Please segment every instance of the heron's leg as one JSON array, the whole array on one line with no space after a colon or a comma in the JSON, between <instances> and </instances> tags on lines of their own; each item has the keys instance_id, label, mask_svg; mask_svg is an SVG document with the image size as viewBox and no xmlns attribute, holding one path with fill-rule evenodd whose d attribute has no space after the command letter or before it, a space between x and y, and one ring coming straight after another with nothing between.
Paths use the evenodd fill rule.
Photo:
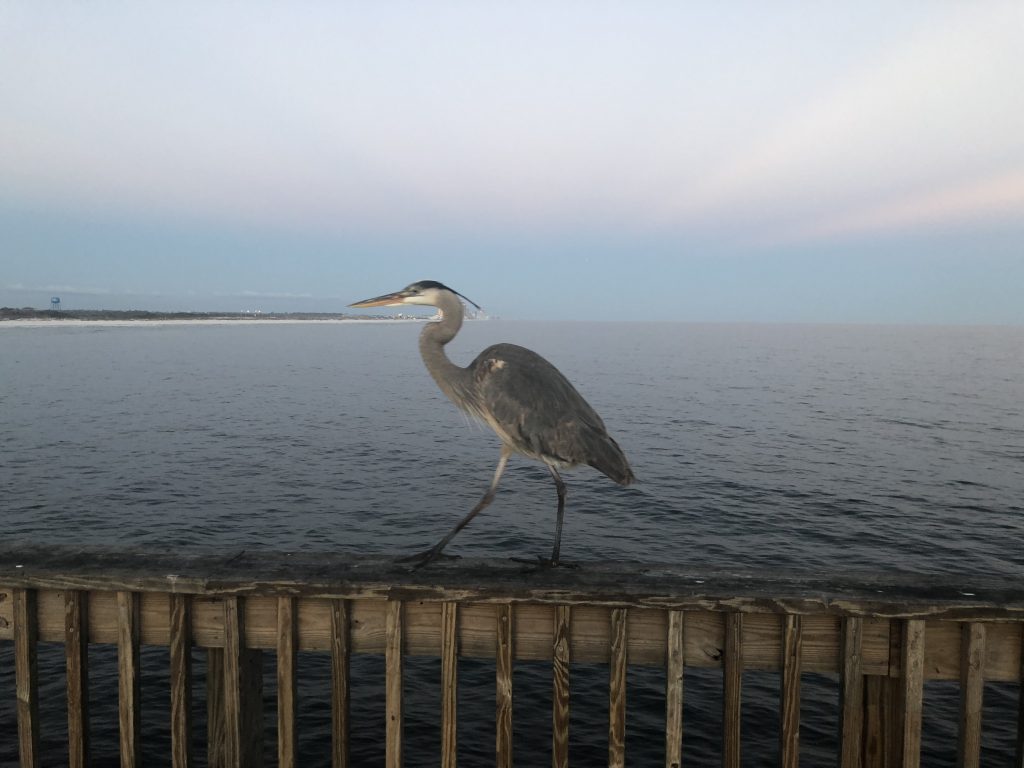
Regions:
<instances>
[{"instance_id":1,"label":"heron's leg","mask_svg":"<svg viewBox=\"0 0 1024 768\"><path fill-rule=\"evenodd\" d=\"M556 485L558 500L555 539L551 560L551 566L558 566L560 549L560 541L562 533L566 494L566 487L555 467L550 465L547 465Z\"/></svg>"},{"instance_id":2,"label":"heron's leg","mask_svg":"<svg viewBox=\"0 0 1024 768\"><path fill-rule=\"evenodd\" d=\"M453 529L433 547L425 552L405 559L416 562L416 567L421 567L427 565L439 556L447 545L475 516L492 502L495 496L497 488L511 454L511 450L502 445L501 454L490 485L483 497L463 519L459 521Z\"/></svg>"}]
</instances>

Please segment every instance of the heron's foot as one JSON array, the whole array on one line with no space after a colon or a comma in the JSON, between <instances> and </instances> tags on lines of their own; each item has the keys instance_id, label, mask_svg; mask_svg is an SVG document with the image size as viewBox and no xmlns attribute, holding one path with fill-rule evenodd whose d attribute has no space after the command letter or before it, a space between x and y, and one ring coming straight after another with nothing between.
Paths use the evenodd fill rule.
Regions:
<instances>
[{"instance_id":1,"label":"heron's foot","mask_svg":"<svg viewBox=\"0 0 1024 768\"><path fill-rule=\"evenodd\" d=\"M411 565L413 570L417 570L437 560L454 560L459 559L459 555L448 555L439 550L432 548L426 551L403 557L397 559L396 562Z\"/></svg>"}]
</instances>

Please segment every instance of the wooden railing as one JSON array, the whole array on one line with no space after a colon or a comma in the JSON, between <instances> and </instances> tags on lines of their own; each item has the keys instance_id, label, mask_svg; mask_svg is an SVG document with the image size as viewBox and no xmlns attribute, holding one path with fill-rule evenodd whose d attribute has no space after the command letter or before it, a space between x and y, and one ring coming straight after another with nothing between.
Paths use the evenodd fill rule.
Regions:
<instances>
[{"instance_id":1,"label":"wooden railing","mask_svg":"<svg viewBox=\"0 0 1024 768\"><path fill-rule=\"evenodd\" d=\"M839 675L837 766L919 766L923 691L925 680L960 681L959 765L979 766L983 683L989 681L1021 682L1024 581L852 575L839 578L777 573L699 572L676 565L608 563L546 569L505 561L445 561L414 572L388 558L262 552L183 556L166 553L0 544L0 640L14 641L18 740L22 766L39 765L40 728L37 644L43 640L65 644L69 760L72 767L89 765L88 644L116 644L121 765L140 765L140 652L143 645L169 646L173 766L193 766L191 650L207 648L208 755L210 765L261 766L262 727L258 707L260 653L274 650L277 664L277 741L280 766L296 765L296 657L301 649L331 654L332 765L348 766L350 654L383 654L386 661L386 720L381 729L388 767L403 764L403 657L414 655L438 656L441 660L441 764L455 766L457 662L459 656L490 657L496 661L496 765L513 765L513 664L517 659L550 660L553 668L552 764L568 766L570 669L578 661L609 664L608 765L626 766L626 665L659 665L666 670L664 764L683 765L683 670L688 666L723 670L722 765L740 766L741 692L745 668L781 672L779 764L799 765L801 673L818 672ZM1024 765L1024 727L1018 727L1016 765Z\"/></svg>"}]
</instances>

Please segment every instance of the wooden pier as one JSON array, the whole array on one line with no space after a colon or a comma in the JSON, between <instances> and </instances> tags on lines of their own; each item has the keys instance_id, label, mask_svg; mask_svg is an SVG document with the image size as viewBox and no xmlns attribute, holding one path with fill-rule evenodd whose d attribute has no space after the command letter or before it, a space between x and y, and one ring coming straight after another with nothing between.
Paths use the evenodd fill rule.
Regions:
<instances>
[{"instance_id":1,"label":"wooden pier","mask_svg":"<svg viewBox=\"0 0 1024 768\"><path fill-rule=\"evenodd\" d=\"M415 571L384 557L299 553L245 552L193 555L11 544L0 545L0 642L13 641L21 765L39 766L40 729L37 643L65 644L68 756L73 767L89 765L89 644L116 645L121 766L140 765L140 651L145 644L169 647L172 765L185 768L202 748L213 766L261 766L262 725L257 705L262 652L276 653L278 763L295 766L297 738L296 657L300 650L331 655L332 765L348 766L350 659L353 654L382 654L386 662L386 720L379 725L389 768L403 765L403 657L426 656L441 658L441 765L456 766L458 657L495 659L495 764L513 766L513 666L517 660L549 660L552 668L552 765L569 766L569 696L574 662L608 664L608 766L629 765L626 731L627 665L655 665L666 669L664 765L683 766L683 672L686 667L716 668L722 671L722 766L739 768L743 671L776 669L780 674L778 762L784 767L799 766L801 676L808 671L839 678L837 767L919 766L924 682L931 680L960 681L958 765L979 766L985 682L1021 682L1024 580L856 574L822 576L781 572L701 571L670 564L586 563L574 568L546 569L509 561L449 560ZM208 744L195 744L191 719L192 648L207 649ZM1018 719L1016 766L1024 766L1024 709Z\"/></svg>"}]
</instances>

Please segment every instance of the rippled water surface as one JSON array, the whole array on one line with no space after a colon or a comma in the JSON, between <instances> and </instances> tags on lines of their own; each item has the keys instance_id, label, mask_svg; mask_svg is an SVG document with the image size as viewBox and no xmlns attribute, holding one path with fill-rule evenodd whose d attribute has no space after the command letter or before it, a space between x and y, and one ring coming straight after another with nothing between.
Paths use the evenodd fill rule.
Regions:
<instances>
[{"instance_id":1,"label":"rippled water surface","mask_svg":"<svg viewBox=\"0 0 1024 768\"><path fill-rule=\"evenodd\" d=\"M1018 576L1024 561L1024 329L607 323L469 322L449 350L463 364L489 343L508 340L533 348L554 362L596 408L629 457L640 482L624 490L589 468L566 472L570 495L561 554L568 560L616 559L841 571L852 569ZM417 357L415 323L0 327L0 495L5 534L23 539L164 547L411 552L430 545L476 502L488 482L499 452L495 436L462 416L438 391ZM450 553L500 557L548 554L553 538L555 491L543 466L513 458L495 503L454 541ZM573 668L573 759L580 766L605 760L606 669ZM516 727L524 765L547 763L550 709L549 668L518 665ZM630 765L656 765L661 759L661 678L655 670L634 670L630 678ZM774 765L778 676L753 672L744 679L745 765ZM695 671L687 679L687 749L696 765L717 765L718 678ZM834 749L834 682L823 677L806 685L803 740L807 765L827 765ZM463 710L488 713L463 728L464 765L491 762L493 665L465 660L462 679L481 683ZM326 659L303 655L303 687L310 726L302 733L303 765L327 765ZM945 748L956 708L956 691L929 685L930 765L954 765L955 748ZM1015 707L1015 691L988 687L986 753L996 766L1013 754L1003 711ZM13 760L13 686L9 645L0 648L0 762ZM439 738L432 714L410 724L408 765L435 765ZM367 657L358 673L379 682L354 692L366 733L377 729L383 672ZM97 647L93 685L98 711L110 697L113 662ZM163 660L148 650L145 682L159 711ZM103 732L97 721L97 754L101 761L116 758L116 732ZM355 745L362 765L380 764L379 742L366 736ZM164 725L156 724L147 765L166 760ZM415 660L409 674L436 681L433 660ZM62 708L59 675L43 681Z\"/></svg>"}]
</instances>

